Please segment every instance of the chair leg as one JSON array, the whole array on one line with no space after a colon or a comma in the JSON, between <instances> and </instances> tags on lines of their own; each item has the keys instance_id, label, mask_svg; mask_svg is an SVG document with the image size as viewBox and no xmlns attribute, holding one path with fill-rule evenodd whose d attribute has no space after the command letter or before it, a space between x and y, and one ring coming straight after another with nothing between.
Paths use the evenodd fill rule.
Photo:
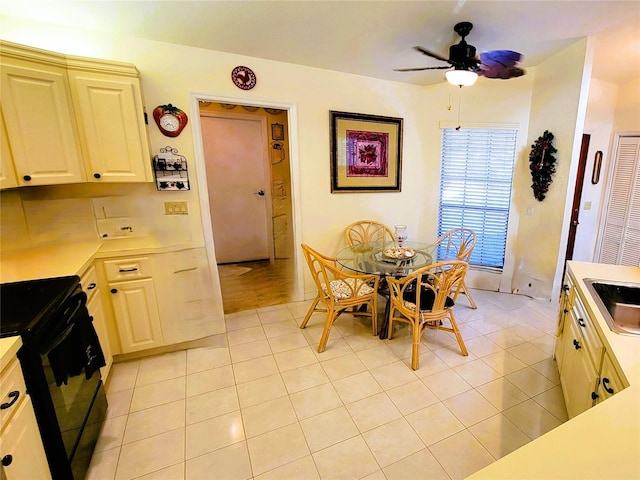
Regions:
<instances>
[{"instance_id":1,"label":"chair leg","mask_svg":"<svg viewBox=\"0 0 640 480\"><path fill-rule=\"evenodd\" d=\"M393 322L394 308L395 307L391 306L388 313L388 324L387 329L388 327L388 332L387 339L391 341L393 334ZM386 311L385 309L385 313L386 315Z\"/></svg>"},{"instance_id":2,"label":"chair leg","mask_svg":"<svg viewBox=\"0 0 640 480\"><path fill-rule=\"evenodd\" d=\"M308 311L299 328L304 329L306 326L319 301L321 297L317 296L311 305Z\"/></svg>"},{"instance_id":3,"label":"chair leg","mask_svg":"<svg viewBox=\"0 0 640 480\"><path fill-rule=\"evenodd\" d=\"M419 367L419 361L420 341L422 334L422 330L420 325L414 321L413 324L412 354L411 368L416 371Z\"/></svg>"},{"instance_id":4,"label":"chair leg","mask_svg":"<svg viewBox=\"0 0 640 480\"><path fill-rule=\"evenodd\" d=\"M326 345L329 337L330 331L334 322L337 317L337 313L332 305L328 310L322 335L319 344L318 349L318 353L322 353L326 349Z\"/></svg>"},{"instance_id":5,"label":"chair leg","mask_svg":"<svg viewBox=\"0 0 640 480\"><path fill-rule=\"evenodd\" d=\"M460 348L463 356L468 356L468 352L465 344L462 338L461 333L458 327L454 317L453 310L449 309L448 311L450 322Z\"/></svg>"},{"instance_id":6,"label":"chair leg","mask_svg":"<svg viewBox=\"0 0 640 480\"><path fill-rule=\"evenodd\" d=\"M378 316L377 307L377 298L374 296L371 301L371 313L372 331L374 336L379 334L378 333L377 316Z\"/></svg>"},{"instance_id":7,"label":"chair leg","mask_svg":"<svg viewBox=\"0 0 640 480\"><path fill-rule=\"evenodd\" d=\"M458 291L455 296L460 292L464 293L468 300L472 309L477 309L477 306L472 297L464 281L464 279L460 284ZM454 297L454 301L455 303L455 299Z\"/></svg>"}]
</instances>

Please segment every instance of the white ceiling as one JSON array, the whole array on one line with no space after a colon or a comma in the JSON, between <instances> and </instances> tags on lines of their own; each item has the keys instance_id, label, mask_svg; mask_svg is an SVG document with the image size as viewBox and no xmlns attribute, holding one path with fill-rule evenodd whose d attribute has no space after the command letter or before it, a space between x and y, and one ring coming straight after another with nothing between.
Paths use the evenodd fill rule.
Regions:
<instances>
[{"instance_id":1,"label":"white ceiling","mask_svg":"<svg viewBox=\"0 0 640 480\"><path fill-rule=\"evenodd\" d=\"M619 84L632 76L640 77L640 0L524 1L449 0L437 1L318 1L264 1L246 0L224 1L157 0L119 1L74 1L0 0L0 13L71 26L128 34L143 38L180 44L420 85L438 83L444 80L443 70L404 73L394 72L394 68L429 66L440 66L444 64L414 51L412 47L418 45L448 57L448 47L459 40L452 27L458 21L471 21L475 26L466 40L480 51L510 49L522 52L524 69L533 66L585 36L595 36L593 77Z\"/></svg>"}]
</instances>

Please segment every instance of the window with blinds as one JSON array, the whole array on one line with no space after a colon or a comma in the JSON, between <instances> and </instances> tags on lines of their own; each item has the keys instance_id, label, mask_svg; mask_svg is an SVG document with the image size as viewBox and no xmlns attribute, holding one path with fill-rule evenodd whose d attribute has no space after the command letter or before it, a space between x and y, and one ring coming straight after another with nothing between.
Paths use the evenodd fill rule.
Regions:
<instances>
[{"instance_id":1,"label":"window with blinds","mask_svg":"<svg viewBox=\"0 0 640 480\"><path fill-rule=\"evenodd\" d=\"M459 227L473 229L478 238L470 260L471 265L500 269L504 266L508 220L510 202L517 130L507 129L462 129L444 128L442 135L442 150L439 207L438 235Z\"/></svg>"}]
</instances>

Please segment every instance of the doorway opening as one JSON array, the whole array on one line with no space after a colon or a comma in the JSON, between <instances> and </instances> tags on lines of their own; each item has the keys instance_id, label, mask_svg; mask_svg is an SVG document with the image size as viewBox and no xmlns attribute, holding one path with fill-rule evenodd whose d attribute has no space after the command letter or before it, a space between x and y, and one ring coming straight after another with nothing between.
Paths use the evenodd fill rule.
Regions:
<instances>
[{"instance_id":1,"label":"doorway opening","mask_svg":"<svg viewBox=\"0 0 640 480\"><path fill-rule=\"evenodd\" d=\"M295 162L291 157L290 106L247 105L219 99L207 99L197 96L197 124L193 128L198 130L202 151L196 153L198 164L198 182L200 187L201 207L206 204L202 217L206 240L209 228L211 241L211 262L215 264L225 314L275 305L301 300L300 272L295 246L296 230L294 183Z\"/></svg>"}]
</instances>

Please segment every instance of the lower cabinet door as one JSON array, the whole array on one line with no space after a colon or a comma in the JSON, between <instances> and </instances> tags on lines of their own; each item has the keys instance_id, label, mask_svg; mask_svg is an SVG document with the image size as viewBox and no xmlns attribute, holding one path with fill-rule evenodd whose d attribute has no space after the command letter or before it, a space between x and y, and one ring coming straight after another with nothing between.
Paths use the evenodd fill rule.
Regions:
<instances>
[{"instance_id":1,"label":"lower cabinet door","mask_svg":"<svg viewBox=\"0 0 640 480\"><path fill-rule=\"evenodd\" d=\"M127 353L156 347L164 344L162 331L159 316L153 280L151 278L109 284L116 323L123 353Z\"/></svg>"},{"instance_id":2,"label":"lower cabinet door","mask_svg":"<svg viewBox=\"0 0 640 480\"><path fill-rule=\"evenodd\" d=\"M42 442L30 398L22 401L10 422L2 433L0 440L0 455L2 459L0 478L10 480L21 480L30 479L47 480L51 477Z\"/></svg>"},{"instance_id":3,"label":"lower cabinet door","mask_svg":"<svg viewBox=\"0 0 640 480\"><path fill-rule=\"evenodd\" d=\"M560 374L561 382L568 415L570 419L586 410L592 406L594 402L592 395L596 391L598 374L591 362L586 347L585 342L573 320L568 318L569 329L565 329L565 346L564 357Z\"/></svg>"},{"instance_id":4,"label":"lower cabinet door","mask_svg":"<svg viewBox=\"0 0 640 480\"><path fill-rule=\"evenodd\" d=\"M609 355L605 353L603 360L603 365L601 371L600 383L598 393L598 402L602 401L614 395L626 387L625 383L623 382L622 377L618 372L613 363Z\"/></svg>"}]
</instances>

